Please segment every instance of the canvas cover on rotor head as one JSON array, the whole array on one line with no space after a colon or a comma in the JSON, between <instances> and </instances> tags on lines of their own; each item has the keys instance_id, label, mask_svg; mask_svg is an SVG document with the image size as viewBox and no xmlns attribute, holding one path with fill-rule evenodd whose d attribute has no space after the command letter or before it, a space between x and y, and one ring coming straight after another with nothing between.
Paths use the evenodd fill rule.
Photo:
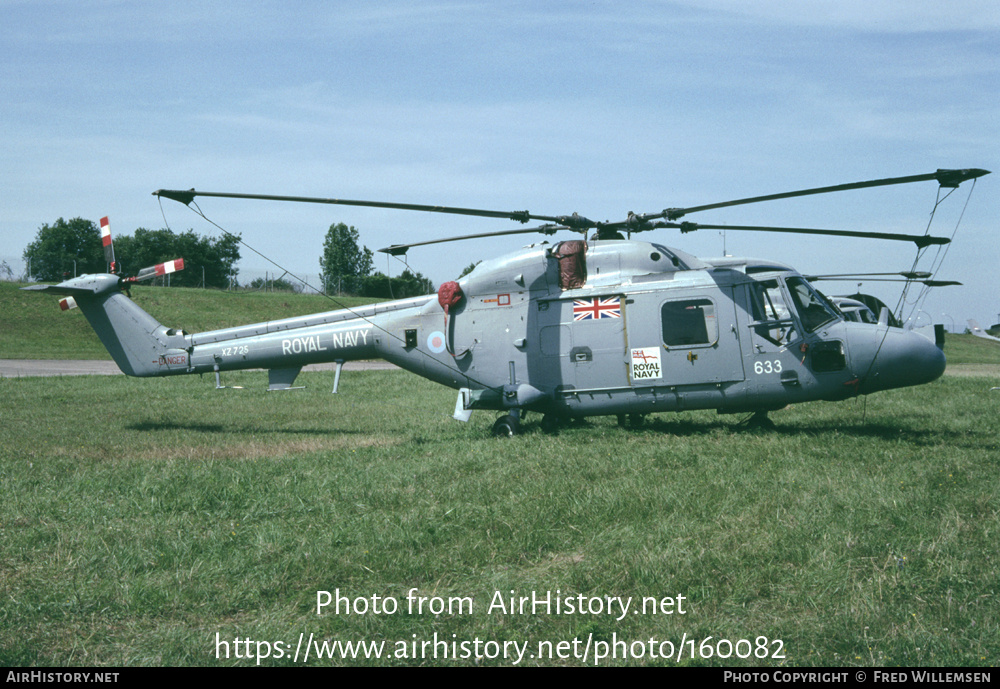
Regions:
<instances>
[{"instance_id":1,"label":"canvas cover on rotor head","mask_svg":"<svg viewBox=\"0 0 1000 689\"><path fill-rule=\"evenodd\" d=\"M559 260L560 288L564 290L582 287L586 281L586 263L585 256L587 248L586 242L582 240L571 240L562 242L554 248L551 255Z\"/></svg>"}]
</instances>

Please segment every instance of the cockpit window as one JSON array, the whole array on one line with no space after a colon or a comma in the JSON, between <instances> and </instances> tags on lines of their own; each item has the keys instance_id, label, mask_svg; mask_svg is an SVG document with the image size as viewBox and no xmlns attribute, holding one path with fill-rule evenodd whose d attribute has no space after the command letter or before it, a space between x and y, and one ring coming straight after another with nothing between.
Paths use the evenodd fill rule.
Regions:
<instances>
[{"instance_id":1,"label":"cockpit window","mask_svg":"<svg viewBox=\"0 0 1000 689\"><path fill-rule=\"evenodd\" d=\"M861 322L872 324L878 324L878 319L869 308L858 309L858 312Z\"/></svg>"},{"instance_id":2,"label":"cockpit window","mask_svg":"<svg viewBox=\"0 0 1000 689\"><path fill-rule=\"evenodd\" d=\"M838 318L835 308L802 277L789 277L785 281L802 325L806 332L813 332L823 325Z\"/></svg>"}]
</instances>

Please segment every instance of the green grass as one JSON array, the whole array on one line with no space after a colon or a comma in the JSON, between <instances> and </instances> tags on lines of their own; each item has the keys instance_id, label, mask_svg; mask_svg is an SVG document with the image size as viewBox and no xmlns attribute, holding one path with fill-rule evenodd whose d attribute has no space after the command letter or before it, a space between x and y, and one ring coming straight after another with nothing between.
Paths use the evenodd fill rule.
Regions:
<instances>
[{"instance_id":1,"label":"green grass","mask_svg":"<svg viewBox=\"0 0 1000 689\"><path fill-rule=\"evenodd\" d=\"M247 665L255 661L236 657L235 639L295 645L300 633L323 641L385 641L389 656L415 641L528 642L533 654L540 642L588 643L686 641L681 665L995 666L1000 646L996 540L1000 525L996 386L1000 347L972 336L949 336L946 350L955 373L930 384L849 402L803 404L771 415L780 428L774 433L742 432L734 419L709 412L658 415L642 429L622 430L610 419L595 419L549 437L530 416L523 435L506 442L488 438L493 416L479 412L468 425L449 419L455 393L400 371L346 373L339 396L330 395L333 373L303 373L306 390L268 394L263 373L227 374L226 383L246 390L215 390L211 376L146 380L112 377L0 380L0 665ZM60 313L53 299L0 283L0 357L107 358L79 311ZM136 288L134 298L163 322L195 331L337 308L321 297ZM685 614L520 614L488 609L493 597L557 591L561 595L683 598ZM390 597L400 604L396 614L316 614L317 591L337 591L352 598ZM701 658L702 641L758 645L758 638L783 641L782 658ZM409 614L405 604L412 589L434 600L473 598L473 611ZM512 660L391 657L378 660L310 660L310 664L512 664ZM605 664L677 664L648 656L601 661ZM522 664L584 665L573 657L525 659ZM229 657L216 658L216 635L229 644ZM292 664L288 655L263 664Z\"/></svg>"},{"instance_id":2,"label":"green grass","mask_svg":"<svg viewBox=\"0 0 1000 689\"><path fill-rule=\"evenodd\" d=\"M247 665L255 661L235 658L234 639L286 643L290 656L300 632L320 640L385 641L389 654L416 640L528 642L532 654L540 642L633 642L694 640L695 659L686 645L683 665L995 666L1000 648L996 537L1000 528L1000 455L995 424L1000 394L987 392L995 378L947 376L932 384L850 402L805 404L774 414L778 432L739 432L734 419L705 412L655 416L643 429L623 431L610 419L596 419L549 437L530 416L523 435L505 442L487 437L493 416L479 412L468 425L449 419L454 394L406 372L348 373L332 397L332 373L304 373L304 391L266 394L264 373L230 374L226 383L248 385L246 390L216 390L210 377L145 380L118 378L0 379L0 665ZM486 611L496 591L507 596L560 591L562 596L684 597L685 614L516 614ZM705 638L756 641L759 636L783 641L783 659L703 659L697 652ZM316 614L316 592L338 590L351 598L393 597L401 606L397 614ZM473 612L407 614L409 590L427 597L474 598ZM475 664L475 659L391 658L379 660L311 660L309 664ZM583 660L526 658L521 664L583 665ZM676 664L647 656L602 664ZM216 636L230 643L230 658L215 658ZM480 665L511 665L511 660L483 658ZM288 656L263 664L292 664Z\"/></svg>"},{"instance_id":3,"label":"green grass","mask_svg":"<svg viewBox=\"0 0 1000 689\"><path fill-rule=\"evenodd\" d=\"M1000 343L983 339L970 334L947 334L944 350L949 364L988 364L995 365L1000 364Z\"/></svg>"}]
</instances>

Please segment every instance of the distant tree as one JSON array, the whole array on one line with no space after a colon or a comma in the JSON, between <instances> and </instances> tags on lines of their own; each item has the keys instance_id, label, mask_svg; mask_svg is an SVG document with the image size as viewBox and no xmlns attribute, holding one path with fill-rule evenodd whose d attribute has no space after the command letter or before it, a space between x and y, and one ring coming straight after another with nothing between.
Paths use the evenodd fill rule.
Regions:
<instances>
[{"instance_id":1,"label":"distant tree","mask_svg":"<svg viewBox=\"0 0 1000 689\"><path fill-rule=\"evenodd\" d=\"M239 270L234 266L240 257L238 236L226 235L220 238L200 237L191 230L177 235L170 229L149 230L139 227L132 236L124 235L116 237L114 241L116 259L123 273L133 275L143 268L177 258L184 258L185 270L171 275L169 284L177 286L226 288Z\"/></svg>"},{"instance_id":2,"label":"distant tree","mask_svg":"<svg viewBox=\"0 0 1000 689\"><path fill-rule=\"evenodd\" d=\"M368 248L359 245L359 233L354 227L341 223L330 225L324 243L323 253L320 258L321 278L327 292L349 293L355 294L360 292L365 278L371 274L373 269L373 254Z\"/></svg>"},{"instance_id":3,"label":"distant tree","mask_svg":"<svg viewBox=\"0 0 1000 689\"><path fill-rule=\"evenodd\" d=\"M26 262L30 262L32 276L42 281L61 281L66 278L74 276L74 261L76 274L105 272L107 268L104 258L99 228L91 221L78 217L67 221L61 218L51 225L46 224L40 227L35 240L26 247L23 257Z\"/></svg>"},{"instance_id":4,"label":"distant tree","mask_svg":"<svg viewBox=\"0 0 1000 689\"><path fill-rule=\"evenodd\" d=\"M477 266L482 262L477 260L476 262L470 263L461 273L458 277L459 279L467 275L472 272L475 268Z\"/></svg>"},{"instance_id":5,"label":"distant tree","mask_svg":"<svg viewBox=\"0 0 1000 689\"><path fill-rule=\"evenodd\" d=\"M256 278L250 282L246 289L261 291L267 291L302 292L303 287L301 283L294 283L281 277L274 279Z\"/></svg>"},{"instance_id":6,"label":"distant tree","mask_svg":"<svg viewBox=\"0 0 1000 689\"><path fill-rule=\"evenodd\" d=\"M239 244L240 240L239 235L226 234L217 238L201 237L190 230L177 236L174 254L185 259L185 273L183 285L195 286L204 282L204 287L226 288L239 272L236 264L240 258Z\"/></svg>"},{"instance_id":7,"label":"distant tree","mask_svg":"<svg viewBox=\"0 0 1000 689\"><path fill-rule=\"evenodd\" d=\"M115 256L120 272L127 275L134 275L143 268L177 258L188 258L181 255L175 255L175 241L176 235L171 231L166 229L156 230L148 230L144 228L137 228L133 235L115 235L114 240Z\"/></svg>"},{"instance_id":8,"label":"distant tree","mask_svg":"<svg viewBox=\"0 0 1000 689\"><path fill-rule=\"evenodd\" d=\"M185 259L185 271L171 275L170 284L177 286L201 286L225 288L238 271L235 265L239 258L239 237L230 235L218 239L197 236L191 229L179 235L168 229L152 230L138 228L133 235L118 235L114 237L115 259L123 275L134 275L143 268L177 258ZM74 259L77 275L106 272L108 267L105 261L99 228L91 221L79 218L67 221L61 218L51 225L42 225L35 240L24 251L24 261L30 262L32 275L41 281L60 281L74 275Z\"/></svg>"},{"instance_id":9,"label":"distant tree","mask_svg":"<svg viewBox=\"0 0 1000 689\"><path fill-rule=\"evenodd\" d=\"M364 278L359 296L382 298L393 298L398 299L434 293L434 284L420 273L413 273L407 269L398 277L390 278L385 274L378 272Z\"/></svg>"}]
</instances>

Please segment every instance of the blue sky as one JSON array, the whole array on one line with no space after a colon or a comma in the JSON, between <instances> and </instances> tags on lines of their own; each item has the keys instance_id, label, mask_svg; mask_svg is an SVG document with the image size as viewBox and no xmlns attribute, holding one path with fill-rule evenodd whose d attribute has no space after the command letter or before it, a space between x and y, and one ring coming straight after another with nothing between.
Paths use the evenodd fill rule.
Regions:
<instances>
[{"instance_id":1,"label":"blue sky","mask_svg":"<svg viewBox=\"0 0 1000 689\"><path fill-rule=\"evenodd\" d=\"M962 327L967 318L994 323L1000 310L997 186L1000 182L1000 4L992 1L913 2L680 0L676 2L274 2L248 3L0 1L0 80L4 96L0 109L0 258L18 258L39 227L60 217L110 218L118 234L165 225L154 189L175 188L399 201L620 219L630 210L647 212L801 188L963 167L999 170L979 181L938 277L964 281L965 287L933 290L922 307L936 320ZM512 222L393 211L204 199L205 214L284 268L315 276L325 230L334 221L355 225L368 247L516 227ZM764 224L923 233L937 188L924 184L778 202L691 216L703 223ZM915 255L913 245L729 232L725 239L727 253L783 261L806 273L909 270ZM530 239L506 238L412 250L409 263L437 283L455 277L466 264L516 249ZM721 255L724 238L714 230L684 236L661 230L655 240L704 257ZM163 201L166 220L175 231L219 232L176 202ZM931 231L951 236L965 202L968 182L939 211ZM900 287L869 282L864 288L895 306ZM243 272L275 268L244 249ZM404 266L377 255L376 268L398 274ZM851 293L855 283L825 284L828 293Z\"/></svg>"}]
</instances>

